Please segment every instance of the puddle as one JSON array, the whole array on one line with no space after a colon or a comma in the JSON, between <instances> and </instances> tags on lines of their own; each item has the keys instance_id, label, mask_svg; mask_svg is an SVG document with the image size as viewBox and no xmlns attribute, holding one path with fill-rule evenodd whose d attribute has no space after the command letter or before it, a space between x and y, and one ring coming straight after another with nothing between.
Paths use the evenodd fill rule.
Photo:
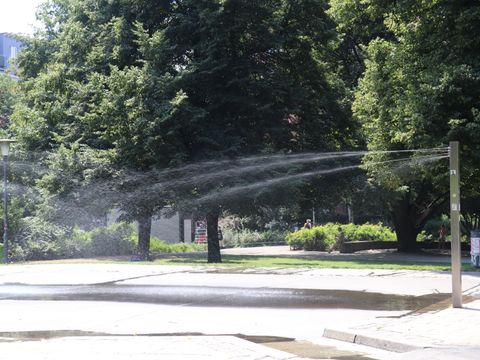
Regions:
<instances>
[{"instance_id":1,"label":"puddle","mask_svg":"<svg viewBox=\"0 0 480 360\"><path fill-rule=\"evenodd\" d=\"M186 286L173 286L115 285L104 284L100 285L72 286L66 285L50 286L36 286L12 285L0 287L0 298L4 300L78 301L98 301L170 304L189 306L205 306L276 308L318 308L371 310L382 311L411 311L424 308L448 299L450 294L432 294L419 296L386 294L360 291L338 290L258 288L224 287Z\"/></svg>"},{"instance_id":2,"label":"puddle","mask_svg":"<svg viewBox=\"0 0 480 360\"><path fill-rule=\"evenodd\" d=\"M25 341L43 340L48 339L67 337L94 336L108 336L109 334L104 333L87 331L77 330L40 330L38 331L26 331L4 332L0 332L0 342Z\"/></svg>"},{"instance_id":3,"label":"puddle","mask_svg":"<svg viewBox=\"0 0 480 360\"><path fill-rule=\"evenodd\" d=\"M139 333L131 334L119 334L99 332L78 330L33 330L31 331L0 332L0 342L23 341L45 340L58 338L79 337L129 337L133 336L137 337L142 336L158 337L163 336L211 336L196 332L174 333L153 333L137 334Z\"/></svg>"}]
</instances>

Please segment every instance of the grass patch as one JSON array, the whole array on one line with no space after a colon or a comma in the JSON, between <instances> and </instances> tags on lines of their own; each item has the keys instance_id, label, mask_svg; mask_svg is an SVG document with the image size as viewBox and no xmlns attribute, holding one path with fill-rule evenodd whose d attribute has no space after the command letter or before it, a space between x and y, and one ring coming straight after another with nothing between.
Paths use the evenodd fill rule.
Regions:
<instances>
[{"instance_id":1,"label":"grass patch","mask_svg":"<svg viewBox=\"0 0 480 360\"><path fill-rule=\"evenodd\" d=\"M64 264L73 263L77 264L82 263L128 264L157 265L173 265L200 266L250 268L289 268L336 269L376 269L399 270L446 271L451 271L451 266L449 262L401 261L386 260L382 259L377 260L345 259L334 260L330 259L306 258L298 258L287 256L238 255L222 255L222 263L210 264L207 261L207 254L203 252L185 254L179 253L171 253L155 254L159 257L152 261L131 261L129 256L88 258L80 259L72 259L24 262L23 264L47 264L51 263ZM462 266L462 271L475 272L479 272L480 269L473 266L465 262Z\"/></svg>"},{"instance_id":2,"label":"grass patch","mask_svg":"<svg viewBox=\"0 0 480 360\"><path fill-rule=\"evenodd\" d=\"M222 263L218 264L207 264L206 255L202 256L189 257L178 255L175 256L157 259L152 263L160 265L190 265L229 266L234 267L257 268L263 267L268 268L331 268L354 269L380 269L403 270L447 271L451 271L451 263L435 262L405 261L365 260L331 260L302 258L263 256L222 255ZM478 271L480 270L468 264L462 264L462 271Z\"/></svg>"}]
</instances>

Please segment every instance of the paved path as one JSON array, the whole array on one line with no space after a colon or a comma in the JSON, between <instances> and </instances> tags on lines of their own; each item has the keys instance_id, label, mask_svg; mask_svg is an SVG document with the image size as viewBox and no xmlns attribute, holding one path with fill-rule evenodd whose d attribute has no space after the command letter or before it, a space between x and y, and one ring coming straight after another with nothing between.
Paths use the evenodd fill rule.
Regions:
<instances>
[{"instance_id":1,"label":"paved path","mask_svg":"<svg viewBox=\"0 0 480 360\"><path fill-rule=\"evenodd\" d=\"M48 293L34 301L20 301L9 298L7 288L32 285L81 287L90 286L142 286L146 287L173 286L216 288L255 289L346 290L359 294L381 293L387 295L426 296L451 292L451 276L444 272L414 271L318 269L247 269L129 264L52 264L48 265L12 265L0 267L0 321L0 358L34 359L123 359L128 357L140 360L163 358L168 359L284 359L321 358L364 355L376 359L478 359L480 344L480 273L463 273L464 309L451 309L449 296L415 311L396 308L362 310L342 307L334 308L286 308L230 307L193 304L186 298L174 304L103 301L50 301ZM266 254L280 249L263 249Z\"/></svg>"},{"instance_id":2,"label":"paved path","mask_svg":"<svg viewBox=\"0 0 480 360\"><path fill-rule=\"evenodd\" d=\"M326 252L298 250L293 251L287 246L267 246L263 247L258 247L236 248L222 249L222 254L235 255L251 255L297 257L332 260L358 260L381 261L408 261L431 262L451 262L450 252L446 250L429 250L422 253L416 253L410 254L400 253L395 250L369 250L346 254L340 253L337 251L330 253ZM470 263L470 258L468 254L464 252L462 258L462 263Z\"/></svg>"}]
</instances>

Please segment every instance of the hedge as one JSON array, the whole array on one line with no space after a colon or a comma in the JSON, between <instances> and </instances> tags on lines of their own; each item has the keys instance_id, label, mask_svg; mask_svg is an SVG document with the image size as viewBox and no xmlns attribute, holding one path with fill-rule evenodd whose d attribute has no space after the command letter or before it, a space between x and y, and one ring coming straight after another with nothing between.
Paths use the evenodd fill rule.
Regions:
<instances>
[{"instance_id":1,"label":"hedge","mask_svg":"<svg viewBox=\"0 0 480 360\"><path fill-rule=\"evenodd\" d=\"M396 241L396 235L391 229L381 224L371 224L367 223L362 225L348 224L329 223L324 225L315 227L311 229L302 229L298 231L290 233L286 236L286 240L292 249L298 249L322 251L327 251L333 246L339 237L340 231L343 232L344 241L348 242L355 241Z\"/></svg>"}]
</instances>

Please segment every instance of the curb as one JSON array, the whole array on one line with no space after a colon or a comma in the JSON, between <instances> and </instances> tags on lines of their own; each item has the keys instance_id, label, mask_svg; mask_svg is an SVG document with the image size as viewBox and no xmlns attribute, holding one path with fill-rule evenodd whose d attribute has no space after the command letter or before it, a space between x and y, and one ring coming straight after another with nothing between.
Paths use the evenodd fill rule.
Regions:
<instances>
[{"instance_id":1,"label":"curb","mask_svg":"<svg viewBox=\"0 0 480 360\"><path fill-rule=\"evenodd\" d=\"M336 340L348 342L377 348L388 351L400 353L410 352L411 351L424 349L424 347L383 339L378 338L369 336L331 329L326 328L324 331L323 336L324 337Z\"/></svg>"}]
</instances>

